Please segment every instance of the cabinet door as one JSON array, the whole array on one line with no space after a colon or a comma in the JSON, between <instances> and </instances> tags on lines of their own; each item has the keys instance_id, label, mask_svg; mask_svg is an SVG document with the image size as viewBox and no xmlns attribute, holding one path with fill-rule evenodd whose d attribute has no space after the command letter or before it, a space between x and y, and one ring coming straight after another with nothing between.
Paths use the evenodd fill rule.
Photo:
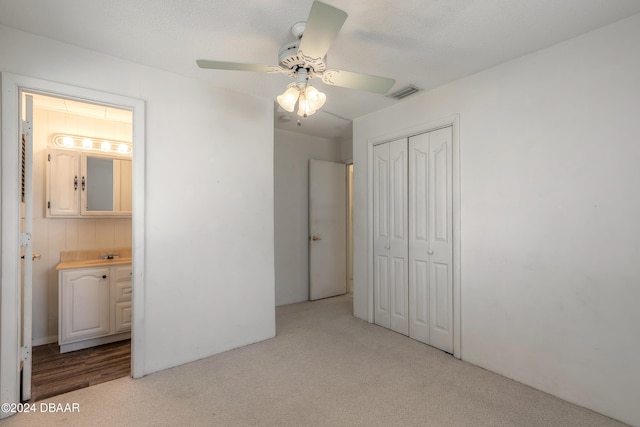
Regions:
<instances>
[{"instance_id":1,"label":"cabinet door","mask_svg":"<svg viewBox=\"0 0 640 427\"><path fill-rule=\"evenodd\" d=\"M50 149L47 153L47 216L78 216L80 213L80 198L79 194L82 184L79 172L79 155L78 151Z\"/></svg>"},{"instance_id":2,"label":"cabinet door","mask_svg":"<svg viewBox=\"0 0 640 427\"><path fill-rule=\"evenodd\" d=\"M127 332L131 330L131 317L132 305L131 301L132 265L124 265L122 266L116 266L112 267L113 285L113 293L112 297L113 303L113 333Z\"/></svg>"},{"instance_id":3,"label":"cabinet door","mask_svg":"<svg viewBox=\"0 0 640 427\"><path fill-rule=\"evenodd\" d=\"M110 330L110 287L109 268L88 268L62 271L60 275L60 344L68 343L90 338L94 338L109 334Z\"/></svg>"},{"instance_id":4,"label":"cabinet door","mask_svg":"<svg viewBox=\"0 0 640 427\"><path fill-rule=\"evenodd\" d=\"M127 332L131 330L131 316L132 312L131 303L130 301L128 302L119 302L115 304L115 325L114 332L116 333Z\"/></svg>"},{"instance_id":5,"label":"cabinet door","mask_svg":"<svg viewBox=\"0 0 640 427\"><path fill-rule=\"evenodd\" d=\"M131 301L131 296L132 288L131 286L132 268L131 265L112 267L114 280L113 295L113 299L114 303L126 301Z\"/></svg>"}]
</instances>

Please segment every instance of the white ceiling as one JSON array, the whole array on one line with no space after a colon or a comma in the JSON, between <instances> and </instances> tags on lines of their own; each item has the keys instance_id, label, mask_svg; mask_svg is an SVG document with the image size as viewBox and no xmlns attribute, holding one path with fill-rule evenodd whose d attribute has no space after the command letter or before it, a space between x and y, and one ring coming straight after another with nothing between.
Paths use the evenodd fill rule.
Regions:
<instances>
[{"instance_id":1,"label":"white ceiling","mask_svg":"<svg viewBox=\"0 0 640 427\"><path fill-rule=\"evenodd\" d=\"M557 43L640 12L640 0L327 0L325 2L346 11L350 15L327 55L328 67L389 77L396 79L392 92L410 83L427 90ZM0 0L0 24L26 31L153 67L208 81L220 86L270 99L281 93L290 81L286 75L198 69L195 59L204 59L276 65L279 46L290 38L289 28L296 22L306 20L313 0L244 0L240 2L212 0ZM316 86L328 95L324 110L302 121L302 126L296 126L296 115L287 121L279 119L285 114L274 111L275 127L332 138L350 137L350 119L387 107L398 101L379 95L330 86L317 82Z\"/></svg>"}]
</instances>

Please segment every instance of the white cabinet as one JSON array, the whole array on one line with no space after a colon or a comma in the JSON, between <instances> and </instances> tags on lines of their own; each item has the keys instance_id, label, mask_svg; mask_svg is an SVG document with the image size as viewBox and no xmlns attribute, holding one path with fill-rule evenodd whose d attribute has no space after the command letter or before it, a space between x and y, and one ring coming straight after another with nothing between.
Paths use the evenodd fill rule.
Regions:
<instances>
[{"instance_id":1,"label":"white cabinet","mask_svg":"<svg viewBox=\"0 0 640 427\"><path fill-rule=\"evenodd\" d=\"M114 285L112 289L113 312L114 316L113 329L114 332L126 332L131 330L131 293L132 289L131 284L131 277L132 271L131 266L123 266L121 267L113 267L115 274L113 275L114 279Z\"/></svg>"},{"instance_id":2,"label":"white cabinet","mask_svg":"<svg viewBox=\"0 0 640 427\"><path fill-rule=\"evenodd\" d=\"M110 274L109 268L87 268L83 269L60 271L60 328L59 332L61 344L105 335L110 332L110 282L109 278Z\"/></svg>"},{"instance_id":3,"label":"white cabinet","mask_svg":"<svg viewBox=\"0 0 640 427\"><path fill-rule=\"evenodd\" d=\"M96 153L87 153L69 149L48 149L47 157L46 217L78 217L89 216L94 217L131 216L132 202L132 163L130 158Z\"/></svg>"},{"instance_id":4,"label":"white cabinet","mask_svg":"<svg viewBox=\"0 0 640 427\"><path fill-rule=\"evenodd\" d=\"M75 268L59 271L59 343L61 353L129 338L131 327L131 264L102 267Z\"/></svg>"},{"instance_id":5,"label":"white cabinet","mask_svg":"<svg viewBox=\"0 0 640 427\"><path fill-rule=\"evenodd\" d=\"M79 152L68 150L49 150L47 154L47 186L46 190L47 204L47 216L55 217L58 216L78 216L80 212L80 169Z\"/></svg>"}]
</instances>

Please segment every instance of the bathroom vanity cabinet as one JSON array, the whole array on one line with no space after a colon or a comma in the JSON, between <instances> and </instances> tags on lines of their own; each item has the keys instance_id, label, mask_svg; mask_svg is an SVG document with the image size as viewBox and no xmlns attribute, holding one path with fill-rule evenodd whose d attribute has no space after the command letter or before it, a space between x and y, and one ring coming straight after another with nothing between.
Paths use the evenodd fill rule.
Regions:
<instances>
[{"instance_id":1,"label":"bathroom vanity cabinet","mask_svg":"<svg viewBox=\"0 0 640 427\"><path fill-rule=\"evenodd\" d=\"M59 343L61 353L130 338L131 322L131 284L132 268L131 264L112 265L113 261L96 260L93 266L90 262L85 262L86 266L67 269L62 262L59 266Z\"/></svg>"}]
</instances>

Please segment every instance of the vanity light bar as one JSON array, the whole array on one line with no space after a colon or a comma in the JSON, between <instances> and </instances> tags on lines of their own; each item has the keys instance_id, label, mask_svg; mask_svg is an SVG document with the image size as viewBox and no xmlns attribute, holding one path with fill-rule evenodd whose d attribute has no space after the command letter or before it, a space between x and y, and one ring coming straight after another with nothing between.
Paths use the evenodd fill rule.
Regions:
<instances>
[{"instance_id":1,"label":"vanity light bar","mask_svg":"<svg viewBox=\"0 0 640 427\"><path fill-rule=\"evenodd\" d=\"M131 155L133 150L131 142L109 140L79 136L60 134L53 137L53 141L54 145L64 148L86 150L109 153L114 153L122 155Z\"/></svg>"}]
</instances>

